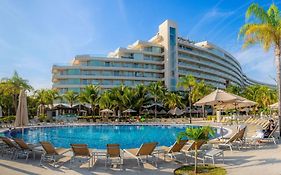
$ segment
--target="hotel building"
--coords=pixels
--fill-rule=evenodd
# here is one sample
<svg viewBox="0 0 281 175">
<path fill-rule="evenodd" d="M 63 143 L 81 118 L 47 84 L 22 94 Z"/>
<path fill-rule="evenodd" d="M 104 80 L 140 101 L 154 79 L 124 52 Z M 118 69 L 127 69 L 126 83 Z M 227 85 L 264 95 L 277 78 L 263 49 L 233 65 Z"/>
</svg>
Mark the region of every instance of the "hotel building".
<svg viewBox="0 0 281 175">
<path fill-rule="evenodd" d="M 248 78 L 243 72 L 239 63 L 230 53 L 207 41 L 200 42 L 196 43 L 184 38 L 180 37 L 178 33 L 178 27 L 176 23 L 168 19 L 159 26 L 159 32 L 148 41 L 143 41 L 139 40 L 125 48 L 119 48 L 114 51 L 109 53 L 107 57 L 97 57 L 89 55 L 77 55 L 71 64 L 67 66 L 53 65 L 52 70 L 52 75 L 53 89 L 58 89 L 61 94 L 69 90 L 79 92 L 87 85 L 93 84 L 98 85 L 105 90 L 123 84 L 127 86 L 135 86 L 139 84 L 143 84 L 147 85 L 153 82 L 162 81 L 169 90 L 177 90 L 176 84 L 181 77 L 190 74 L 199 80 L 204 80 L 206 83 L 218 88 L 224 89 L 228 84 L 234 84 L 244 86 L 256 84 L 265 84 Z"/>
</svg>

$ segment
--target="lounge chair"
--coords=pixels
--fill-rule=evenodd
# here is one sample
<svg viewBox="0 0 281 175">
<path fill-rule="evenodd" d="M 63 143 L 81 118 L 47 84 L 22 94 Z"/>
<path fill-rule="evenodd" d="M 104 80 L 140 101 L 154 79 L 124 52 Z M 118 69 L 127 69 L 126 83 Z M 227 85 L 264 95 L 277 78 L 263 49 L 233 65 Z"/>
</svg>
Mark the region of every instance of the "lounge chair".
<svg viewBox="0 0 281 175">
<path fill-rule="evenodd" d="M 271 141 L 275 143 L 273 144 L 277 144 L 278 138 L 276 138 L 275 134 L 276 130 L 277 132 L 278 126 L 277 124 L 276 126 L 271 132 L 268 136 L 269 137 L 263 138 L 262 137 L 261 141 Z"/>
<path fill-rule="evenodd" d="M 93 164 L 93 155 L 91 151 L 89 149 L 87 144 L 70 144 L 73 152 L 73 156 L 71 157 L 70 164 L 74 163 L 76 159 L 81 158 L 81 159 L 86 158 L 86 162 L 87 160 L 89 164 L 88 163 L 88 168 L 90 168 Z"/>
<path fill-rule="evenodd" d="M 190 145 L 186 145 L 188 146 L 186 147 L 182 150 L 186 155 L 186 156 L 190 157 L 194 157 L 194 153 L 195 147 L 196 142 L 193 141 Z M 203 141 L 198 141 L 197 144 L 197 149 L 199 153 L 202 151 L 200 150 L 202 146 L 207 142 L 205 141 L 201 140 Z"/>
<path fill-rule="evenodd" d="M 167 157 L 165 156 L 169 156 L 173 159 L 177 159 L 176 158 L 175 154 L 183 154 L 182 150 L 184 146 L 185 146 L 188 141 L 189 140 L 179 140 L 181 141 L 176 141 L 173 145 L 169 147 L 165 146 L 161 146 L 160 149 L 164 151 L 164 160 L 167 160 L 165 158 Z"/>
<path fill-rule="evenodd" d="M 244 136 L 246 129 L 246 127 L 244 127 L 244 128 L 240 130 L 233 135 L 228 140 L 223 143 L 218 144 L 219 149 L 221 147 L 229 147 L 231 151 L 233 150 L 233 146 L 237 145 L 237 146 L 240 151 L 240 146 L 242 146 L 244 142 Z"/>
<path fill-rule="evenodd" d="M 106 168 L 107 164 L 113 165 L 115 164 L 120 166 L 120 169 L 122 169 L 123 159 L 121 155 L 120 146 L 119 144 L 107 144 L 107 149 L 105 165 Z"/>
<path fill-rule="evenodd" d="M 130 149 L 125 149 L 124 151 L 133 157 L 137 159 L 138 166 L 140 167 L 140 163 L 144 163 L 142 159 L 144 156 L 147 160 L 150 155 L 154 160 L 151 160 L 155 162 L 155 166 L 157 167 L 157 159 L 155 155 L 154 151 L 158 143 L 156 142 L 151 142 L 149 143 L 145 143 L 140 146 L 140 148 Z"/>
<path fill-rule="evenodd" d="M 11 159 L 15 158 L 16 154 L 19 149 L 11 140 L 12 139 L 10 139 L 6 137 L 1 137 L 2 141 L 6 144 L 7 147 L 5 149 L 3 153 L 11 154 Z"/>
<path fill-rule="evenodd" d="M 53 162 L 53 166 L 55 166 L 58 161 L 58 159 L 62 157 L 63 155 L 64 154 L 69 151 L 69 149 L 61 148 L 56 148 L 49 142 L 43 141 L 45 142 L 40 142 L 40 143 L 42 146 L 44 150 L 43 154 L 41 155 L 40 164 L 41 165 L 42 165 L 42 161 L 44 161 L 48 160 L 52 162 Z"/>
<path fill-rule="evenodd" d="M 34 149 L 37 145 L 32 144 L 28 144 L 24 142 L 24 140 L 16 138 L 14 140 L 19 147 L 20 148 L 18 152 L 17 151 L 17 156 L 18 158 L 19 154 L 24 155 L 26 159 L 27 161 L 29 156 L 32 153 L 34 153 L 33 147 Z M 33 154 L 34 160 L 35 158 L 35 154 Z"/>
<path fill-rule="evenodd" d="M 222 157 L 222 159 L 224 164 L 224 151 L 219 149 L 211 148 L 213 149 L 206 150 L 204 151 L 203 156 L 203 164 L 205 164 L 205 159 L 212 159 L 212 163 L 215 164 L 215 159 L 218 157 Z"/>
</svg>

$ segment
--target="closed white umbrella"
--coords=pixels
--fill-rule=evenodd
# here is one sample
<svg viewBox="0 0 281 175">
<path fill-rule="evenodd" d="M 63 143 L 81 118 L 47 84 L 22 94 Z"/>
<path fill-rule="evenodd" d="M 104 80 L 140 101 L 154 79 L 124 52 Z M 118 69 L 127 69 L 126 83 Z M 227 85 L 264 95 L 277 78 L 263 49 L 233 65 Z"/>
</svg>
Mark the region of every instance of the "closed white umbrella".
<svg viewBox="0 0 281 175">
<path fill-rule="evenodd" d="M 22 90 L 20 91 L 18 107 L 16 115 L 16 117 L 14 125 L 17 127 L 19 127 L 19 125 L 22 129 L 22 133 L 23 131 L 23 126 L 28 125 L 28 117 L 27 102 L 26 95 L 24 90 Z"/>
</svg>

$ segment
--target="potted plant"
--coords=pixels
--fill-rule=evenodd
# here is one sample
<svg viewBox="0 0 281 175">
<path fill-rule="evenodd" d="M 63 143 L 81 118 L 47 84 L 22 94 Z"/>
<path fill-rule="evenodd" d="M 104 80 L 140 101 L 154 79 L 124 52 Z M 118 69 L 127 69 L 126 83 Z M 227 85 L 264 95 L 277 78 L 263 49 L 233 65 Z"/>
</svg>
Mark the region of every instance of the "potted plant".
<svg viewBox="0 0 281 175">
<path fill-rule="evenodd" d="M 177 137 L 177 140 L 180 140 L 184 138 L 187 138 L 194 141 L 195 143 L 195 147 L 194 154 L 195 158 L 194 171 L 195 175 L 197 172 L 197 165 L 198 151 L 198 147 L 197 145 L 199 141 L 205 141 L 207 142 L 215 133 L 214 129 L 209 126 L 204 126 L 202 127 L 188 127 L 184 132 L 180 132 Z"/>
</svg>

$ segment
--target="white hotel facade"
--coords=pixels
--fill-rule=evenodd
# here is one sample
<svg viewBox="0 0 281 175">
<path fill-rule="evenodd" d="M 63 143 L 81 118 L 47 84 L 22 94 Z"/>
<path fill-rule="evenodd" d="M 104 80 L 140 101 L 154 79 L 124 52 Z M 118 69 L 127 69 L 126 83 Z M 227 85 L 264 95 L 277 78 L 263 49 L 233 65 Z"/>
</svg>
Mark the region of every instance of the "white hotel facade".
<svg viewBox="0 0 281 175">
<path fill-rule="evenodd" d="M 168 19 L 159 26 L 159 32 L 148 41 L 137 41 L 126 48 L 118 48 L 113 52 L 109 53 L 107 57 L 96 57 L 89 55 L 77 55 L 69 66 L 52 65 L 52 75 L 53 89 L 58 89 L 61 94 L 69 90 L 79 92 L 87 85 L 93 84 L 98 85 L 105 90 L 123 84 L 127 86 L 135 86 L 139 84 L 143 84 L 147 85 L 153 82 L 162 81 L 169 90 L 177 90 L 176 84 L 181 77 L 190 74 L 199 80 L 203 80 L 207 83 L 215 87 L 223 89 L 229 84 L 234 84 L 244 86 L 255 84 L 265 84 L 250 79 L 243 73 L 240 64 L 230 53 L 207 41 L 195 43 L 178 36 L 178 28 L 176 23 Z"/>
</svg>

